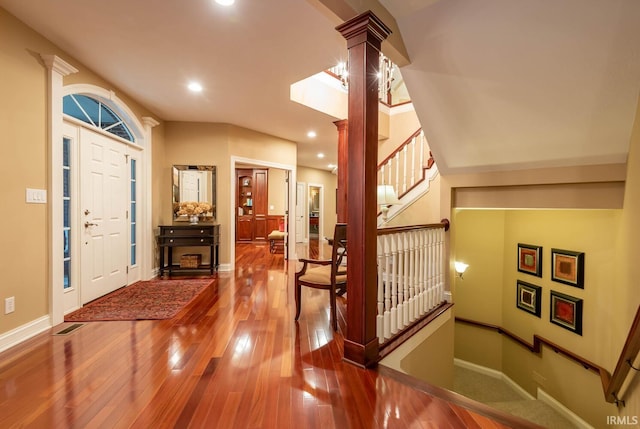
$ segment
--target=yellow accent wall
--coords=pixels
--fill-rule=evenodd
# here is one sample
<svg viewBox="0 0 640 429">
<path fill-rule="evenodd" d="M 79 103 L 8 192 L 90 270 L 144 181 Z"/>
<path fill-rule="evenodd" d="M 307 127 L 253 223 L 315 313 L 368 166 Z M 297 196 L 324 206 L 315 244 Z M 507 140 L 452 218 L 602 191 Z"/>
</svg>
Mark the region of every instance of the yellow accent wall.
<svg viewBox="0 0 640 429">
<path fill-rule="evenodd" d="M 459 210 L 455 215 L 453 226 L 454 258 L 470 264 L 463 280 L 455 279 L 453 292 L 457 316 L 501 326 L 531 343 L 535 333 L 605 368 L 612 372 L 630 325 L 631 301 L 638 305 L 638 297 L 626 297 L 629 285 L 614 281 L 621 262 L 630 257 L 621 252 L 619 234 L 623 210 Z M 605 403 L 599 377 L 547 348 L 543 348 L 542 358 L 497 333 L 461 324 L 456 324 L 455 357 L 502 371 L 535 397 L 538 386 L 594 426 L 616 411 L 615 406 Z M 585 252 L 585 284 L 583 289 L 551 281 L 551 247 Z M 549 322 L 551 289 L 583 300 L 583 334 L 578 335 Z M 516 285 L 518 279 L 542 287 L 541 318 L 516 308 Z M 542 278 L 517 271 L 517 243 L 542 246 Z"/>
</svg>

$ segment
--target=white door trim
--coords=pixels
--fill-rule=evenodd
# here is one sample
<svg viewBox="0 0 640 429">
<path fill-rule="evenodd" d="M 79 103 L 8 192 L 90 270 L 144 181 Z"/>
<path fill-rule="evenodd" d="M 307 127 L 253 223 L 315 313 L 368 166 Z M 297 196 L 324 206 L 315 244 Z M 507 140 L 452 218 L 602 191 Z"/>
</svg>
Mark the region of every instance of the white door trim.
<svg viewBox="0 0 640 429">
<path fill-rule="evenodd" d="M 318 237 L 319 243 L 322 243 L 325 237 L 323 225 L 324 223 L 324 185 L 316 183 L 307 183 L 307 197 L 311 187 L 319 188 L 319 214 Z M 308 226 L 310 220 L 309 211 L 309 206 L 307 203 L 306 208 L 306 222 Z"/>
<path fill-rule="evenodd" d="M 152 118 L 143 116 L 144 127 L 127 105 L 118 98 L 115 93 L 93 85 L 81 84 L 64 86 L 63 77 L 78 72 L 76 68 L 55 55 L 42 54 L 41 57 L 48 70 L 47 117 L 47 161 L 49 168 L 47 188 L 48 202 L 48 256 L 49 268 L 47 278 L 47 286 L 49 294 L 49 305 L 48 312 L 50 324 L 54 326 L 64 321 L 63 255 L 63 240 L 62 227 L 63 223 L 62 184 L 62 152 L 60 148 L 63 137 L 63 96 L 72 93 L 84 93 L 103 99 L 107 105 L 120 115 L 136 138 L 136 143 L 143 147 L 143 162 L 140 167 L 143 174 L 143 190 L 141 204 L 143 211 L 141 218 L 142 238 L 143 278 L 150 278 L 153 270 L 154 250 L 152 246 L 151 205 L 151 157 L 152 137 L 151 128 L 159 124 Z"/>
<path fill-rule="evenodd" d="M 235 156 L 230 156 L 229 184 L 230 189 L 229 210 L 229 216 L 230 222 L 229 231 L 227 235 L 230 251 L 229 263 L 225 265 L 221 265 L 220 271 L 229 271 L 234 269 L 235 263 L 235 239 L 236 200 L 236 172 L 237 164 L 252 165 L 258 167 L 262 167 L 275 168 L 289 171 L 289 198 L 287 202 L 287 209 L 289 213 L 295 210 L 295 205 L 292 205 L 292 200 L 291 195 L 295 195 L 296 177 L 297 173 L 295 165 L 284 164 Z M 289 237 L 295 237 L 295 222 L 289 222 L 288 227 L 288 233 Z M 288 259 L 297 259 L 295 253 L 295 246 L 289 246 L 288 251 Z"/>
</svg>

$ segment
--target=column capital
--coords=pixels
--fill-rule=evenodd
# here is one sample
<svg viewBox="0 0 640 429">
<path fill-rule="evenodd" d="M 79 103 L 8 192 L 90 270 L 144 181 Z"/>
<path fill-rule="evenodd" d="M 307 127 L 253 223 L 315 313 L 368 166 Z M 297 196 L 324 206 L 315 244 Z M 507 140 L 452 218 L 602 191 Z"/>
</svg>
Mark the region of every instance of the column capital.
<svg viewBox="0 0 640 429">
<path fill-rule="evenodd" d="M 144 116 L 143 118 L 142 116 L 142 122 L 145 127 L 152 128 L 160 124 L 158 121 L 153 118 L 148 116 Z"/>
<path fill-rule="evenodd" d="M 77 73 L 79 69 L 77 69 L 59 57 L 55 55 L 49 54 L 41 54 L 40 56 L 48 69 L 54 71 L 63 76 L 66 76 L 70 74 Z"/>
<path fill-rule="evenodd" d="M 391 30 L 371 11 L 367 11 L 335 27 L 347 41 L 347 47 L 349 48 L 354 45 L 366 42 L 370 43 L 378 49 L 380 49 L 382 41 L 386 39 L 391 34 Z"/>
</svg>

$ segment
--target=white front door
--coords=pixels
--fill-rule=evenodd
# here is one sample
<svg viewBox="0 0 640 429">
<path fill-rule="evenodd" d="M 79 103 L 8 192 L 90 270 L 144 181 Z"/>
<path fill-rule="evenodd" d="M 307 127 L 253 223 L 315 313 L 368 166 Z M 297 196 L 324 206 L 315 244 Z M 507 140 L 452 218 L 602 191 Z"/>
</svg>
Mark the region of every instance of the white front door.
<svg viewBox="0 0 640 429">
<path fill-rule="evenodd" d="M 304 242 L 305 230 L 305 224 L 304 220 L 305 216 L 305 204 L 306 200 L 305 185 L 304 183 L 298 182 L 296 185 L 296 195 L 295 218 L 295 225 L 296 243 Z"/>
<path fill-rule="evenodd" d="M 80 147 L 80 192 L 81 196 L 80 207 L 81 231 L 81 300 L 84 304 L 128 284 L 127 283 L 128 233 L 127 234 L 128 179 L 126 159 L 127 145 L 85 128 L 81 128 Z"/>
</svg>

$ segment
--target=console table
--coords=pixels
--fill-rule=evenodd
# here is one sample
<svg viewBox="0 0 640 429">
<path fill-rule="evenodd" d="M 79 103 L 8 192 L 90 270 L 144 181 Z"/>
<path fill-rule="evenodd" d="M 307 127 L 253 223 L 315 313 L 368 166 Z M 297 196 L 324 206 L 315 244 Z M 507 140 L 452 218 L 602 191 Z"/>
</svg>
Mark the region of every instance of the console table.
<svg viewBox="0 0 640 429">
<path fill-rule="evenodd" d="M 159 273 L 162 277 L 166 269 L 170 276 L 173 272 L 186 271 L 208 271 L 211 275 L 218 268 L 219 262 L 219 258 L 218 254 L 220 237 L 219 228 L 220 224 L 200 224 L 196 225 L 161 225 L 159 239 L 158 241 L 160 256 L 159 260 L 160 264 Z M 210 264 L 201 265 L 196 268 L 181 267 L 173 264 L 173 249 L 176 247 L 209 247 Z"/>
</svg>

